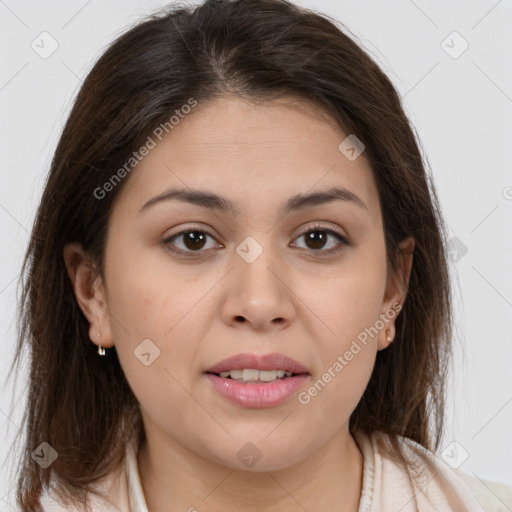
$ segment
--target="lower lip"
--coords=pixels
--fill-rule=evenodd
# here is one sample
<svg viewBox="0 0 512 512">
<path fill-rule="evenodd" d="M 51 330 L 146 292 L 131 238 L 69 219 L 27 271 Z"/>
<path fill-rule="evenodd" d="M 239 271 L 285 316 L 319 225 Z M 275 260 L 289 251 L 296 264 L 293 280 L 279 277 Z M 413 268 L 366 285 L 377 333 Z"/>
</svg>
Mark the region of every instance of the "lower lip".
<svg viewBox="0 0 512 512">
<path fill-rule="evenodd" d="M 225 378 L 212 374 L 206 374 L 206 376 L 220 394 L 229 400 L 241 406 L 248 408 L 264 408 L 277 406 L 283 403 L 298 390 L 302 387 L 304 383 L 308 378 L 310 374 L 302 374 L 267 383 L 245 383 L 239 382 L 233 379 Z"/>
</svg>

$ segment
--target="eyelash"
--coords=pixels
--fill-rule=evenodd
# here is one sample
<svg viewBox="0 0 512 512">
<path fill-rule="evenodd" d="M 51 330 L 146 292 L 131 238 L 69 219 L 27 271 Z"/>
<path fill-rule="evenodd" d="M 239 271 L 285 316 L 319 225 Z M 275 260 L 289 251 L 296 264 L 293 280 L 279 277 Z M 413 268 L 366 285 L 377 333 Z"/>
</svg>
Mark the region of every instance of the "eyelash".
<svg viewBox="0 0 512 512">
<path fill-rule="evenodd" d="M 345 247 L 350 245 L 349 241 L 342 235 L 336 231 L 318 225 L 314 225 L 298 235 L 296 239 L 298 239 L 309 233 L 317 231 L 321 231 L 333 236 L 338 239 L 341 244 L 339 247 L 333 248 L 327 250 L 321 249 L 316 250 L 310 249 L 308 250 L 316 254 L 321 252 L 320 257 L 335 255 L 341 252 Z M 177 250 L 171 247 L 171 243 L 182 235 L 192 232 L 197 232 L 204 233 L 214 239 L 212 235 L 203 229 L 192 227 L 179 232 L 163 240 L 162 242 L 170 252 L 188 257 L 194 257 L 194 254 L 199 254 L 207 251 L 203 250 L 194 251 L 186 250 L 187 251 L 181 249 Z"/>
</svg>

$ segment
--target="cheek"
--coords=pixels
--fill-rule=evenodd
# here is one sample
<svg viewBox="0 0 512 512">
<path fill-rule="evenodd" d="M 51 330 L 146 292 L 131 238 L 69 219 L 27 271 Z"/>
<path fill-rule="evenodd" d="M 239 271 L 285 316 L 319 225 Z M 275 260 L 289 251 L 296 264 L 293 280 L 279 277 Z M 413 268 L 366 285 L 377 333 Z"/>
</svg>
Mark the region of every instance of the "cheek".
<svg viewBox="0 0 512 512">
<path fill-rule="evenodd" d="M 315 338 L 321 359 L 321 366 L 317 370 L 312 386 L 304 397 L 304 403 L 310 398 L 315 402 L 319 414 L 332 415 L 334 409 L 344 417 L 351 415 L 365 390 L 373 370 L 377 349 L 377 339 L 375 327 L 380 317 L 385 286 L 386 270 L 384 253 L 375 250 L 366 254 L 359 254 L 357 262 L 341 269 L 339 273 L 314 294 L 309 296 L 308 305 L 312 305 L 314 310 L 321 322 L 316 322 Z M 320 399 L 315 397 L 322 395 Z"/>
<path fill-rule="evenodd" d="M 364 259 L 364 254 L 358 261 L 343 268 L 327 282 L 323 282 L 321 287 L 317 287 L 313 294 L 309 293 L 308 303 L 314 307 L 314 311 L 322 321 L 325 327 L 322 332 L 326 333 L 319 338 L 325 340 L 327 353 L 332 357 L 332 352 L 347 351 L 351 342 L 375 324 L 381 312 L 382 304 L 385 289 L 386 275 L 385 261 L 376 255 Z"/>
<path fill-rule="evenodd" d="M 115 319 L 112 323 L 115 343 L 121 366 L 131 388 L 142 408 L 146 410 L 151 418 L 162 425 L 169 425 L 172 419 L 177 429 L 182 420 L 173 417 L 173 411 L 180 410 L 180 418 L 186 418 L 189 409 L 193 408 L 194 402 L 187 391 L 191 389 L 191 384 L 198 343 L 202 336 L 201 329 L 205 324 L 198 321 L 198 317 L 202 317 L 201 308 L 196 305 L 204 291 L 199 283 L 187 282 L 177 279 L 168 284 L 154 269 L 137 273 L 133 272 L 123 278 L 119 275 L 119 287 L 113 288 L 112 301 Z"/>
<path fill-rule="evenodd" d="M 106 272 L 109 277 L 109 309 L 115 317 L 114 328 L 122 338 L 126 336 L 126 330 L 131 333 L 130 338 L 134 339 L 155 338 L 163 343 L 172 333 L 198 300 L 198 296 L 202 290 L 197 272 L 184 276 L 178 267 L 169 264 L 162 249 L 153 248 L 149 250 L 143 247 L 127 252 L 120 251 L 121 244 L 113 245 L 109 265 Z"/>
<path fill-rule="evenodd" d="M 379 298 L 381 287 L 376 280 L 367 280 L 356 279 L 352 281 L 339 282 L 335 290 L 323 300 L 320 315 L 328 329 L 323 326 L 316 331 L 317 352 L 320 356 L 321 366 L 317 367 L 310 386 L 303 395 L 300 403 L 312 405 L 315 418 L 329 418 L 333 424 L 337 424 L 341 418 L 348 419 L 360 400 L 367 386 L 374 367 L 377 348 L 377 339 L 370 329 L 379 318 L 381 302 Z"/>
<path fill-rule="evenodd" d="M 184 276 L 174 269 L 170 276 L 169 265 L 163 264 L 159 255 L 153 258 L 143 251 L 124 252 L 112 250 L 106 266 L 106 274 L 108 278 L 108 307 L 114 342 L 123 369 L 137 396 L 146 389 L 152 390 L 161 389 L 163 394 L 159 397 L 145 396 L 145 400 L 156 401 L 172 391 L 177 384 L 173 377 L 185 386 L 190 376 L 187 369 L 192 368 L 196 347 L 194 340 L 202 339 L 200 330 L 205 324 L 200 299 L 205 294 L 204 285 L 196 275 Z"/>
</svg>

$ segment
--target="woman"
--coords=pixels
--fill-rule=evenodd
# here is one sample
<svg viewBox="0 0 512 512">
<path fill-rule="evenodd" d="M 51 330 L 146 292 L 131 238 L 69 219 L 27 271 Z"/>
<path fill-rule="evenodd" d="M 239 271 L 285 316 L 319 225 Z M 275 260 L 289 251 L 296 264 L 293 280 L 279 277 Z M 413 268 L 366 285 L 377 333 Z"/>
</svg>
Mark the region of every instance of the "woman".
<svg viewBox="0 0 512 512">
<path fill-rule="evenodd" d="M 27 343 L 31 353 L 30 392 L 26 416 L 26 457 L 20 465 L 17 501 L 23 511 L 92 510 L 229 510 L 260 511 L 479 510 L 477 480 L 454 470 L 433 453 L 439 446 L 443 425 L 444 387 L 451 347 L 451 313 L 449 279 L 443 245 L 445 234 L 438 202 L 413 132 L 391 82 L 366 53 L 328 19 L 281 0 L 213 0 L 195 8 L 176 7 L 142 22 L 117 39 L 99 60 L 83 84 L 58 144 L 24 263 L 22 318 L 18 355 Z M 488 492 L 486 510 L 499 510 L 508 491 L 503 485 L 500 497 Z"/>
</svg>

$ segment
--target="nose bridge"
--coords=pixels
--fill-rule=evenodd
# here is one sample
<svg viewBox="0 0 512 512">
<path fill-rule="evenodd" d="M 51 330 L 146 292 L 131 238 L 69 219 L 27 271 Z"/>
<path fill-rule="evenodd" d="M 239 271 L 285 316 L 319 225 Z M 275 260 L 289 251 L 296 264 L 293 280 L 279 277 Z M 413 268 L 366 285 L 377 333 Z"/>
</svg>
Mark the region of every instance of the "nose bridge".
<svg viewBox="0 0 512 512">
<path fill-rule="evenodd" d="M 284 274 L 283 261 L 279 260 L 278 249 L 273 246 L 275 240 L 269 233 L 256 233 L 248 236 L 240 242 L 236 248 L 235 269 L 238 279 L 242 280 L 246 286 L 251 286 L 254 292 L 260 293 L 266 290 L 272 293 L 278 293 L 282 285 L 277 276 L 280 272 Z"/>
</svg>

